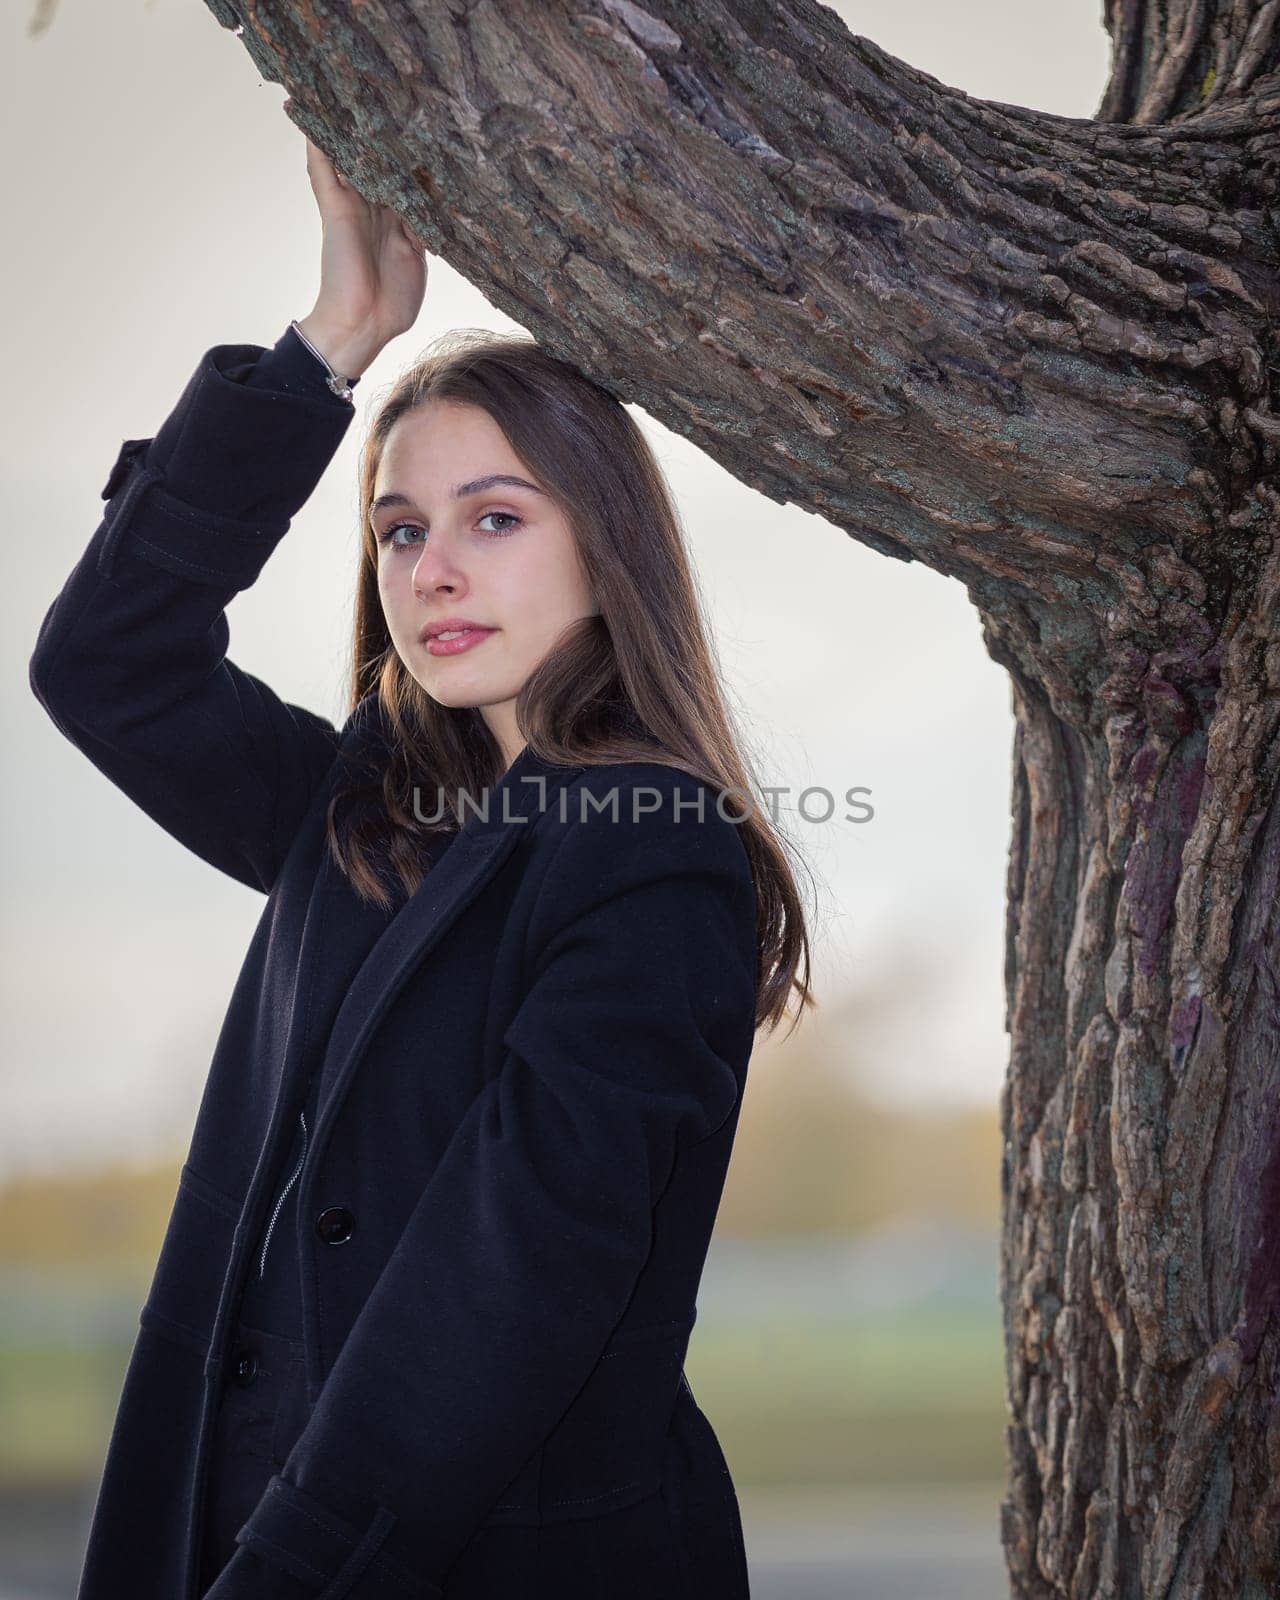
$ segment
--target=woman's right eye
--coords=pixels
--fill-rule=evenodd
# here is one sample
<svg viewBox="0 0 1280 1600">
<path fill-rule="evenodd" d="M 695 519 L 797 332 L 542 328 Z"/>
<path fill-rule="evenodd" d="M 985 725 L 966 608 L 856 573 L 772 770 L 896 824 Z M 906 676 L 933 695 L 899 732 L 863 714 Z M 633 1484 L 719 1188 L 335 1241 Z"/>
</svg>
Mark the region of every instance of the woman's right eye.
<svg viewBox="0 0 1280 1600">
<path fill-rule="evenodd" d="M 397 523 L 386 529 L 379 537 L 379 543 L 388 544 L 396 548 L 406 548 L 405 542 L 398 541 L 393 537 L 399 530 L 403 529 L 420 534 L 426 531 L 414 525 L 405 523 Z"/>
</svg>

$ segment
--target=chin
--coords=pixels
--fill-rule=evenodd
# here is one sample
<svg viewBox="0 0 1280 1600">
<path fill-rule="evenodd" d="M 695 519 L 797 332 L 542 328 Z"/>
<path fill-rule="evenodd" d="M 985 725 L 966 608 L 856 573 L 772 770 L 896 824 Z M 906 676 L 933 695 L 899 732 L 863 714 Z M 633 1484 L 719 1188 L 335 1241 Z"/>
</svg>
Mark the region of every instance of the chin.
<svg viewBox="0 0 1280 1600">
<path fill-rule="evenodd" d="M 488 697 L 484 694 L 455 689 L 451 691 L 448 687 L 417 681 L 431 699 L 441 706 L 453 710 L 476 709 L 488 703 Z"/>
</svg>

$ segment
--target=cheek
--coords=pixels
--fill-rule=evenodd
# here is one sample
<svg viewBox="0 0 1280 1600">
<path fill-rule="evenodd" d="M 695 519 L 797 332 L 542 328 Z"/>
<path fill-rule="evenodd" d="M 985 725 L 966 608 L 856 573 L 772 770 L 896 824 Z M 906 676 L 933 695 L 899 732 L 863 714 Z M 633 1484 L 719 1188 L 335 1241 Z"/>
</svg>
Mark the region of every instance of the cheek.
<svg viewBox="0 0 1280 1600">
<path fill-rule="evenodd" d="M 586 590 L 575 547 L 563 541 L 549 541 L 533 553 L 518 576 L 518 593 L 535 602 L 531 608 L 536 615 L 548 621 L 561 621 L 577 613 Z"/>
<path fill-rule="evenodd" d="M 378 592 L 388 621 L 393 623 L 398 614 L 403 614 L 411 600 L 408 569 L 398 570 L 393 560 L 384 558 L 378 569 Z"/>
</svg>

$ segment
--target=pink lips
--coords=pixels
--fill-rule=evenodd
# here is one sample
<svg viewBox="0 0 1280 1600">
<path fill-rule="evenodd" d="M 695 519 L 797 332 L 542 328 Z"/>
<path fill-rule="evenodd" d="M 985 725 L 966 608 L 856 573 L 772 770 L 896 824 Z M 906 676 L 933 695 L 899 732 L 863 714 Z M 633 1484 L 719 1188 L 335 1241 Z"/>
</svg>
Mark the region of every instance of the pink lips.
<svg viewBox="0 0 1280 1600">
<path fill-rule="evenodd" d="M 445 656 L 459 654 L 472 648 L 490 636 L 496 629 L 471 628 L 452 639 L 442 639 L 438 637 L 430 637 L 425 641 L 428 652 L 435 656 Z"/>
</svg>

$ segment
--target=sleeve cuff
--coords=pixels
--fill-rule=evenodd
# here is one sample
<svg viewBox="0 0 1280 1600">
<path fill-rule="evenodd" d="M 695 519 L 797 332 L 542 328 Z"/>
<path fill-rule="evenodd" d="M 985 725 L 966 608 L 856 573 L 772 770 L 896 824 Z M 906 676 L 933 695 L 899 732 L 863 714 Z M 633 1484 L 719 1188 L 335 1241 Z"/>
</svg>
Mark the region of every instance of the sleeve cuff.
<svg viewBox="0 0 1280 1600">
<path fill-rule="evenodd" d="M 195 507 L 167 492 L 163 476 L 147 465 L 144 451 L 129 448 L 150 441 L 126 441 L 103 493 L 111 502 L 104 516 L 105 532 L 97 551 L 96 568 L 103 577 L 114 578 L 118 554 L 121 548 L 178 577 L 237 592 L 250 587 L 289 528 L 288 520 L 251 524 Z"/>
<path fill-rule="evenodd" d="M 97 554 L 97 569 L 105 578 L 113 576 L 117 549 L 126 547 L 175 575 L 239 589 L 249 586 L 320 480 L 354 416 L 354 407 L 320 385 L 318 395 L 305 387 L 315 379 L 299 358 L 318 369 L 318 364 L 290 327 L 269 352 L 256 345 L 220 345 L 205 352 L 177 403 L 154 437 L 125 440 L 102 490 L 107 528 Z M 262 383 L 241 382 L 236 373 L 257 373 Z"/>
<path fill-rule="evenodd" d="M 316 1589 L 315 1600 L 442 1600 L 443 1588 L 410 1572 L 379 1548 L 397 1519 L 391 1511 L 380 1507 L 363 1533 L 278 1474 L 271 1478 L 262 1498 L 236 1536 L 240 1548 L 208 1592 L 204 1600 L 251 1600 L 255 1571 L 260 1585 L 261 1573 L 256 1563 L 245 1558 L 250 1554 Z"/>
<path fill-rule="evenodd" d="M 236 380 L 230 373 L 248 363 L 274 358 L 264 377 L 280 376 L 280 361 L 291 373 L 293 359 L 284 337 L 270 353 L 255 345 L 217 345 L 205 352 L 175 407 L 146 448 L 146 466 L 161 474 L 168 492 L 194 509 L 246 523 L 287 524 L 310 496 L 351 423 L 355 408 L 320 385 L 321 394 L 254 385 Z"/>
</svg>

